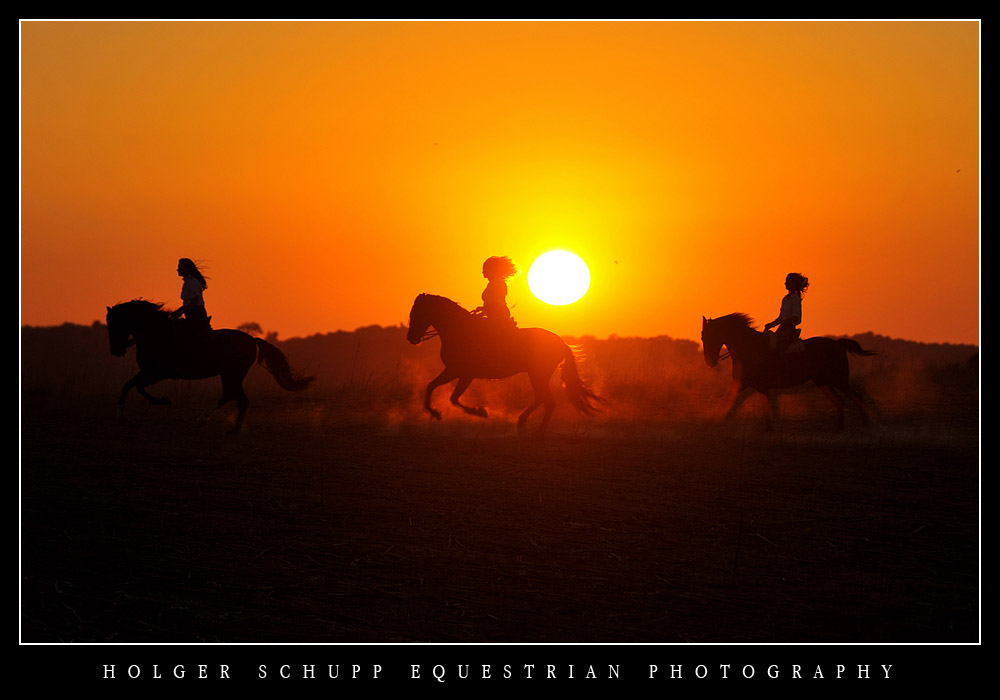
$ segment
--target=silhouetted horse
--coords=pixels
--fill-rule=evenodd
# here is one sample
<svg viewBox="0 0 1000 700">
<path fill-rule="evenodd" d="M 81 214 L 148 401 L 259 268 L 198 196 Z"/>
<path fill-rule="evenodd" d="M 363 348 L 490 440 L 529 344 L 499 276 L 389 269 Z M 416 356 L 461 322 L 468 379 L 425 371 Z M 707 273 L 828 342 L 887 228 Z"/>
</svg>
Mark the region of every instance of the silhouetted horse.
<svg viewBox="0 0 1000 700">
<path fill-rule="evenodd" d="M 727 408 L 725 416 L 727 420 L 741 404 L 743 389 L 752 388 L 766 396 L 771 389 L 790 388 L 812 380 L 825 394 L 837 409 L 837 429 L 844 429 L 844 402 L 840 394 L 847 396 L 857 405 L 867 425 L 868 416 L 861 397 L 850 385 L 848 354 L 870 356 L 878 353 L 865 350 L 854 340 L 817 337 L 804 340 L 804 351 L 780 354 L 771 348 L 766 334 L 754 329 L 752 319 L 745 314 L 735 313 L 715 319 L 703 319 L 702 339 L 705 362 L 710 367 L 716 367 L 721 349 L 724 344 L 733 361 L 732 380 L 726 402 Z M 773 408 L 768 398 L 767 427 L 771 428 Z"/>
<path fill-rule="evenodd" d="M 432 326 L 441 339 L 440 356 L 446 368 L 429 383 L 426 389 L 424 407 L 437 420 L 442 415 L 431 406 L 431 396 L 437 386 L 459 380 L 451 396 L 451 403 L 474 416 L 487 417 L 485 409 L 463 405 L 459 400 L 474 378 L 500 379 L 526 371 L 534 389 L 535 401 L 518 416 L 518 431 L 525 432 L 529 415 L 540 405 L 544 405 L 544 417 L 535 434 L 543 434 L 549 422 L 556 402 L 548 382 L 557 367 L 562 364 L 561 378 L 570 401 L 581 414 L 591 415 L 598 411 L 594 404 L 603 401 L 591 391 L 578 375 L 575 352 L 564 341 L 552 332 L 538 328 L 517 328 L 473 314 L 445 297 L 420 294 L 411 308 L 407 338 L 414 345 L 431 336 L 427 330 Z"/>
<path fill-rule="evenodd" d="M 299 391 L 310 385 L 314 378 L 296 376 L 282 352 L 271 344 L 240 331 L 228 329 L 213 330 L 200 352 L 194 353 L 183 337 L 185 321 L 174 321 L 161 305 L 141 299 L 107 307 L 107 325 L 111 354 L 120 357 L 125 355 L 131 337 L 134 341 L 139 372 L 124 384 L 118 404 L 120 415 L 123 411 L 126 397 L 132 387 L 150 402 L 157 405 L 170 405 L 170 399 L 151 396 L 144 388 L 165 379 L 197 380 L 220 376 L 222 383 L 222 395 L 217 404 L 217 409 L 231 400 L 236 400 L 238 413 L 233 432 L 240 431 L 249 402 L 243 387 L 243 380 L 254 362 L 258 362 L 270 372 L 281 387 L 290 391 Z"/>
</svg>

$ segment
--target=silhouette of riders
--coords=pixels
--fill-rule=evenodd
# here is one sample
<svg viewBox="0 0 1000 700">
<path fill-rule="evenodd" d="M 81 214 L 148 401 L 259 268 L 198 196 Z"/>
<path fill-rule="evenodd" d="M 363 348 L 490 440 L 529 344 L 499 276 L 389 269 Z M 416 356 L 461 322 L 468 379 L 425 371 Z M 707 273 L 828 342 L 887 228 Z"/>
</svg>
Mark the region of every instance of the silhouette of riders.
<svg viewBox="0 0 1000 700">
<path fill-rule="evenodd" d="M 777 325 L 776 340 L 776 350 L 780 353 L 786 352 L 792 344 L 799 338 L 801 331 L 797 327 L 802 321 L 802 295 L 809 286 L 809 280 L 799 273 L 792 272 L 787 275 L 785 281 L 785 287 L 788 293 L 783 297 L 778 317 L 764 326 L 766 332 Z"/>
<path fill-rule="evenodd" d="M 493 327 L 501 329 L 512 329 L 516 328 L 516 323 L 512 317 L 506 302 L 507 288 L 506 280 L 517 274 L 519 270 L 511 259 L 505 256 L 492 256 L 485 261 L 482 268 L 482 274 L 489 281 L 482 294 L 483 305 L 474 310 L 474 313 L 481 314 L 487 318 Z"/>
<path fill-rule="evenodd" d="M 182 306 L 171 313 L 174 319 L 182 319 L 180 338 L 183 348 L 193 354 L 203 354 L 211 336 L 210 320 L 207 314 L 202 291 L 208 288 L 205 278 L 194 262 L 188 258 L 182 258 L 178 261 L 177 273 L 183 280 L 181 292 Z"/>
</svg>

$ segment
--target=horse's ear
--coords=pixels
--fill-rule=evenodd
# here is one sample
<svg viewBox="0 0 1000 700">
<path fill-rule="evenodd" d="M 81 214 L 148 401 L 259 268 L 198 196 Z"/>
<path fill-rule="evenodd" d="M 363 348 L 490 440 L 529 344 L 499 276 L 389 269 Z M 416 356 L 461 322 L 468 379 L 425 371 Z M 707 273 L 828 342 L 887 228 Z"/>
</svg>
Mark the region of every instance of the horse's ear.
<svg viewBox="0 0 1000 700">
<path fill-rule="evenodd" d="M 111 310 L 111 307 L 109 306 L 107 306 L 106 309 L 109 314 Z"/>
</svg>

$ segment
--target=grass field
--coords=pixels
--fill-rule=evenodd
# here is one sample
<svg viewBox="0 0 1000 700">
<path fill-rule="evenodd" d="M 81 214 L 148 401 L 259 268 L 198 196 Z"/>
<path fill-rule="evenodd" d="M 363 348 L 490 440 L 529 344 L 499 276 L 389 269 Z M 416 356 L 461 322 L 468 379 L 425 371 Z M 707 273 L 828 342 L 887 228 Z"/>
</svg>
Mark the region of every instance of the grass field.
<svg viewBox="0 0 1000 700">
<path fill-rule="evenodd" d="M 245 433 L 229 435 L 231 415 L 221 411 L 204 423 L 194 420 L 214 400 L 218 382 L 166 382 L 156 388 L 175 404 L 156 408 L 133 395 L 120 422 L 113 404 L 134 360 L 111 359 L 98 328 L 37 329 L 23 335 L 21 389 L 21 641 L 36 642 L 976 642 L 979 637 L 979 410 L 976 348 L 910 348 L 855 364 L 877 421 L 867 429 L 849 412 L 846 432 L 832 433 L 833 414 L 818 391 L 783 395 L 777 430 L 763 433 L 754 399 L 730 424 L 709 420 L 728 378 L 705 367 L 696 344 L 671 339 L 584 341 L 585 373 L 610 403 L 602 417 L 582 418 L 560 403 L 549 436 L 539 439 L 518 438 L 514 423 L 529 391 L 521 379 L 474 385 L 467 396 L 492 411 L 486 421 L 458 413 L 439 395 L 445 419 L 435 423 L 420 411 L 418 395 L 437 368 L 434 348 L 400 346 L 395 359 L 372 364 L 361 334 L 344 334 L 345 356 L 323 364 L 322 355 L 292 341 L 282 346 L 295 364 L 321 377 L 314 390 L 285 394 L 256 368 L 247 384 L 252 403 Z M 81 359 L 52 366 L 43 350 L 56 333 L 72 334 Z"/>
</svg>

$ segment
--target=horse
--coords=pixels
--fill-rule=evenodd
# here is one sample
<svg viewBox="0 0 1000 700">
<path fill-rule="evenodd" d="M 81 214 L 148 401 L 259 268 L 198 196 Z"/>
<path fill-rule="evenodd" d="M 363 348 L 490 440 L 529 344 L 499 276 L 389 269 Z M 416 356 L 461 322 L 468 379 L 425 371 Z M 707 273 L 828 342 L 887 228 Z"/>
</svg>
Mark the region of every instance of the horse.
<svg viewBox="0 0 1000 700">
<path fill-rule="evenodd" d="M 728 407 L 724 418 L 730 418 L 742 402 L 744 389 L 752 388 L 769 398 L 765 425 L 771 430 L 773 409 L 769 394 L 770 389 L 791 388 L 811 381 L 821 389 L 837 410 L 836 430 L 843 430 L 845 422 L 845 403 L 841 394 L 849 398 L 858 408 L 865 424 L 869 424 L 868 413 L 859 393 L 850 386 L 848 355 L 871 356 L 878 353 L 864 349 L 855 340 L 814 337 L 803 340 L 804 351 L 780 353 L 770 347 L 768 334 L 755 330 L 751 317 L 741 313 L 735 313 L 715 319 L 703 319 L 701 338 L 706 365 L 714 368 L 719 363 L 721 347 L 725 345 L 733 361 L 732 380 L 724 406 Z"/>
<path fill-rule="evenodd" d="M 543 419 L 534 434 L 543 435 L 555 408 L 556 400 L 549 386 L 551 377 L 558 366 L 562 364 L 561 379 L 569 400 L 581 415 L 593 415 L 600 412 L 597 404 L 607 403 L 594 393 L 580 377 L 576 365 L 577 353 L 557 335 L 542 328 L 517 328 L 510 322 L 492 320 L 472 313 L 446 297 L 420 293 L 416 298 L 410 311 L 407 340 L 415 345 L 437 334 L 441 339 L 440 357 L 446 368 L 430 381 L 425 390 L 424 409 L 434 418 L 440 420 L 442 414 L 431 405 L 432 394 L 438 386 L 458 380 L 451 396 L 451 403 L 470 415 L 485 418 L 489 415 L 484 408 L 467 406 L 460 402 L 460 398 L 475 378 L 501 379 L 526 372 L 534 389 L 534 401 L 519 415 L 517 424 L 519 434 L 527 433 L 527 420 L 531 413 L 544 404 Z"/>
<path fill-rule="evenodd" d="M 270 343 L 233 329 L 212 330 L 197 353 L 190 348 L 190 341 L 185 342 L 185 325 L 188 321 L 174 320 L 169 312 L 162 309 L 162 304 L 139 299 L 107 307 L 106 319 L 111 355 L 123 357 L 129 346 L 135 344 L 139 372 L 124 384 L 118 403 L 119 417 L 123 415 L 126 397 L 132 388 L 154 405 L 170 405 L 169 398 L 153 396 L 146 391 L 146 387 L 165 379 L 197 380 L 221 376 L 222 394 L 214 410 L 235 399 L 238 411 L 233 433 L 240 432 L 249 403 L 242 382 L 255 361 L 270 372 L 280 386 L 289 391 L 299 391 L 308 387 L 315 379 L 297 375 L 282 352 Z"/>
</svg>

